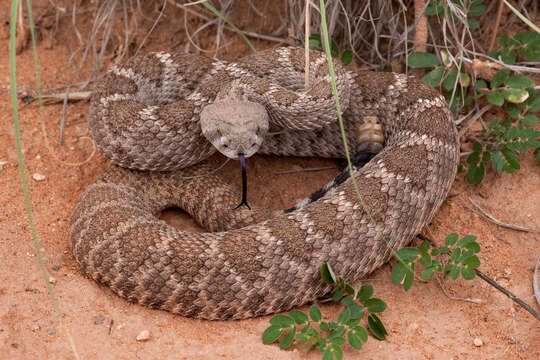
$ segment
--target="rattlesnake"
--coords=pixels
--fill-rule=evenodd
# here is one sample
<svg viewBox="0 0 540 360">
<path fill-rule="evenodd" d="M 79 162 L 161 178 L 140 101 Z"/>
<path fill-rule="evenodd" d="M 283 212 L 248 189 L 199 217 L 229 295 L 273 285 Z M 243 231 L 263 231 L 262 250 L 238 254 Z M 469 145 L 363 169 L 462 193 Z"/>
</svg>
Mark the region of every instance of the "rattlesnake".
<svg viewBox="0 0 540 360">
<path fill-rule="evenodd" d="M 343 115 L 347 138 L 352 149 L 362 145 L 357 130 L 365 117 L 375 116 L 382 122 L 386 144 L 384 149 L 362 168 L 354 167 L 354 175 L 363 199 L 362 204 L 346 171 L 310 198 L 285 211 L 233 209 L 238 197 L 234 189 L 203 164 L 190 166 L 209 156 L 216 148 L 202 135 L 200 114 L 206 104 L 223 98 L 231 91 L 244 98 L 258 101 L 269 111 L 270 131 L 281 130 L 277 135 L 264 137 L 264 129 L 251 129 L 254 136 L 243 150 L 253 145 L 259 153 L 281 155 L 342 157 L 344 151 L 332 98 L 324 56 L 316 52 L 311 53 L 312 88 L 302 92 L 304 57 L 302 49 L 279 48 L 260 52 L 230 64 L 199 56 L 173 53 L 152 53 L 112 69 L 96 87 L 89 116 L 89 129 L 102 152 L 116 164 L 139 170 L 131 170 L 112 166 L 84 192 L 74 210 L 71 226 L 72 250 L 84 273 L 130 301 L 192 317 L 211 319 L 239 319 L 283 311 L 314 300 L 330 290 L 318 275 L 321 264 L 328 263 L 348 281 L 356 281 L 388 260 L 393 251 L 407 244 L 432 217 L 443 201 L 454 179 L 459 157 L 459 144 L 456 129 L 443 97 L 422 81 L 398 73 L 351 71 L 337 67 L 338 85 L 345 111 Z M 194 233 L 177 230 L 156 217 L 165 207 L 181 207 L 212 233 Z M 186 167 L 176 172 L 144 172 L 140 170 L 174 170 Z M 265 138 L 259 146 L 257 136 Z M 313 111 L 306 104 L 319 107 Z"/>
</svg>

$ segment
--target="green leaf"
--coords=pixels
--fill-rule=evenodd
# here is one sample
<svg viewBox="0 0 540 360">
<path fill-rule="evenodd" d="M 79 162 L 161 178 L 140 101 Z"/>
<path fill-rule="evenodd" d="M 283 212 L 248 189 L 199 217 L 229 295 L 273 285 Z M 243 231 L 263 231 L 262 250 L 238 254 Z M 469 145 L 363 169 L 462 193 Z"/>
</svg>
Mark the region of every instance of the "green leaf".
<svg viewBox="0 0 540 360">
<path fill-rule="evenodd" d="M 505 47 L 507 45 L 508 41 L 508 35 L 506 34 L 504 34 L 500 37 L 499 42 L 499 46 L 501 47 Z"/>
<path fill-rule="evenodd" d="M 463 264 L 472 269 L 478 268 L 480 265 L 480 261 L 476 255 L 473 255 L 464 260 Z"/>
<path fill-rule="evenodd" d="M 413 52 L 408 58 L 408 66 L 414 68 L 421 68 L 434 67 L 441 64 L 440 63 L 439 59 L 434 55 L 430 53 L 420 52 Z"/>
<path fill-rule="evenodd" d="M 344 51 L 341 57 L 341 62 L 343 66 L 346 66 L 352 62 L 353 57 L 353 53 L 351 50 L 348 50 Z"/>
<path fill-rule="evenodd" d="M 293 327 L 293 328 L 289 330 L 289 331 L 280 344 L 280 348 L 281 350 L 285 349 L 291 345 L 294 339 L 296 332 L 296 326 Z"/>
<path fill-rule="evenodd" d="M 471 79 L 469 75 L 466 73 L 462 73 L 459 78 L 459 82 L 462 87 L 465 88 L 469 87 Z"/>
<path fill-rule="evenodd" d="M 355 332 L 359 337 L 362 342 L 366 342 L 368 338 L 368 333 L 366 329 L 362 326 L 356 326 L 354 330 Z"/>
<path fill-rule="evenodd" d="M 275 326 L 278 326 L 282 328 L 286 328 L 291 327 L 294 323 L 294 319 L 286 315 L 277 315 L 270 319 L 270 323 Z"/>
<path fill-rule="evenodd" d="M 499 56 L 503 63 L 513 65 L 516 63 L 516 53 L 513 51 L 509 49 L 505 49 L 500 52 Z"/>
<path fill-rule="evenodd" d="M 332 360 L 333 358 L 333 352 L 331 348 L 329 347 L 327 347 L 324 351 L 323 355 L 322 360 Z"/>
<path fill-rule="evenodd" d="M 294 310 L 289 313 L 289 316 L 293 319 L 296 324 L 303 324 L 308 322 L 308 316 L 302 311 L 298 310 Z"/>
<path fill-rule="evenodd" d="M 354 294 L 355 292 L 354 288 L 350 285 L 349 284 L 345 284 L 345 292 L 350 295 Z"/>
<path fill-rule="evenodd" d="M 466 267 L 463 267 L 461 270 L 462 277 L 466 280 L 470 280 L 474 279 L 475 275 L 476 275 L 474 270 L 470 268 Z"/>
<path fill-rule="evenodd" d="M 315 306 L 311 306 L 309 310 L 310 316 L 313 321 L 318 322 L 321 320 L 322 316 L 320 309 L 317 306 L 313 305 Z"/>
<path fill-rule="evenodd" d="M 334 344 L 332 345 L 334 352 L 334 356 L 336 360 L 342 360 L 343 356 L 343 352 L 341 348 L 338 344 Z M 343 340 L 343 344 L 345 342 L 344 338 Z"/>
<path fill-rule="evenodd" d="M 419 250 L 417 248 L 409 247 L 399 249 L 396 253 L 396 257 L 400 260 L 407 263 L 412 262 L 416 260 L 420 254 Z"/>
<path fill-rule="evenodd" d="M 488 88 L 486 81 L 482 80 L 477 80 L 475 84 L 475 88 L 476 90 L 486 88 Z"/>
<path fill-rule="evenodd" d="M 429 72 L 421 78 L 424 81 L 433 87 L 437 87 L 440 83 L 444 74 L 444 68 L 440 67 L 436 67 L 436 68 Z"/>
<path fill-rule="evenodd" d="M 500 91 L 489 91 L 491 92 L 487 93 L 486 97 L 489 103 L 490 103 L 497 106 L 502 106 L 504 103 L 504 97 Z"/>
<path fill-rule="evenodd" d="M 364 304 L 366 308 L 367 308 L 369 312 L 383 312 L 386 308 L 387 307 L 386 303 L 382 300 L 378 298 L 369 298 Z"/>
<path fill-rule="evenodd" d="M 442 254 L 446 254 L 450 252 L 450 250 L 448 246 L 443 246 L 439 248 L 439 252 Z"/>
<path fill-rule="evenodd" d="M 458 74 L 457 70 L 453 69 L 448 73 L 448 74 L 446 78 L 444 79 L 443 83 L 443 87 L 448 91 L 450 91 L 454 89 L 457 79 Z"/>
<path fill-rule="evenodd" d="M 450 266 L 450 275 L 453 280 L 456 280 L 458 278 L 459 274 L 459 268 L 458 266 L 449 264 Z"/>
<path fill-rule="evenodd" d="M 519 117 L 520 113 L 520 111 L 517 105 L 513 103 L 508 103 L 506 107 L 506 111 L 509 116 L 514 119 L 516 119 Z"/>
<path fill-rule="evenodd" d="M 329 329 L 329 325 L 328 323 L 323 321 L 323 322 L 320 323 L 320 329 L 323 331 L 328 331 Z"/>
<path fill-rule="evenodd" d="M 337 57 L 339 54 L 339 48 L 336 42 L 332 38 L 331 45 L 331 53 L 332 57 Z"/>
<path fill-rule="evenodd" d="M 350 297 L 344 297 L 341 302 L 345 307 L 349 307 L 353 305 L 354 305 L 354 298 Z"/>
<path fill-rule="evenodd" d="M 477 238 L 477 236 L 471 235 L 467 235 L 458 241 L 457 246 L 461 248 L 465 247 L 469 244 L 473 242 L 476 242 Z"/>
<path fill-rule="evenodd" d="M 502 91 L 502 95 L 509 101 L 513 103 L 519 104 L 524 102 L 524 101 L 528 99 L 529 95 L 528 91 L 522 89 L 508 88 L 503 90 Z"/>
<path fill-rule="evenodd" d="M 420 256 L 420 261 L 419 261 L 421 265 L 425 268 L 429 267 L 431 265 L 432 261 L 432 260 L 430 255 L 426 253 L 422 253 L 421 258 Z"/>
<path fill-rule="evenodd" d="M 528 114 L 521 119 L 521 121 L 524 125 L 533 126 L 537 124 L 538 122 L 538 118 L 536 115 Z"/>
<path fill-rule="evenodd" d="M 427 253 L 430 247 L 430 245 L 427 241 L 423 241 L 418 247 L 419 251 L 422 252 Z"/>
<path fill-rule="evenodd" d="M 451 246 L 455 244 L 458 239 L 458 235 L 455 233 L 450 233 L 445 239 L 445 243 L 447 246 Z"/>
<path fill-rule="evenodd" d="M 480 25 L 478 21 L 474 19 L 467 19 L 468 26 L 472 29 L 478 29 Z"/>
<path fill-rule="evenodd" d="M 369 284 L 365 284 L 367 285 L 362 285 L 357 294 L 356 299 L 363 303 L 371 297 L 373 293 L 373 286 Z"/>
<path fill-rule="evenodd" d="M 493 89 L 497 88 L 505 82 L 509 75 L 510 71 L 506 69 L 505 70 L 501 70 L 496 73 L 493 77 L 490 84 L 491 88 Z"/>
<path fill-rule="evenodd" d="M 329 264 L 325 263 L 324 262 L 321 266 L 320 270 L 321 276 L 324 282 L 328 284 L 332 284 L 335 283 L 335 276 L 332 270 L 331 269 Z"/>
<path fill-rule="evenodd" d="M 450 259 L 453 263 L 454 262 L 460 257 L 461 253 L 461 249 L 458 247 L 456 247 L 452 252 Z"/>
<path fill-rule="evenodd" d="M 350 311 L 348 308 L 344 308 L 346 309 L 342 310 L 338 316 L 338 323 L 342 324 L 348 321 L 350 317 Z"/>
<path fill-rule="evenodd" d="M 333 294 L 332 299 L 334 302 L 338 302 L 343 296 L 344 294 L 342 290 L 337 289 Z"/>
<path fill-rule="evenodd" d="M 282 334 L 282 329 L 278 326 L 274 326 L 274 325 L 269 327 L 264 331 L 262 336 L 263 344 L 270 344 L 276 341 Z"/>
<path fill-rule="evenodd" d="M 479 16 L 485 13 L 486 7 L 483 5 L 477 5 L 479 6 L 474 6 L 468 11 L 467 15 L 470 16 Z"/>
<path fill-rule="evenodd" d="M 345 343 L 345 339 L 341 336 L 336 336 L 328 339 L 332 345 L 343 345 Z"/>
<path fill-rule="evenodd" d="M 539 110 L 540 110 L 540 92 L 536 92 L 535 95 L 530 97 L 525 103 L 525 104 L 530 112 L 535 112 Z"/>
<path fill-rule="evenodd" d="M 364 314 L 363 306 L 355 304 L 351 306 L 350 307 L 350 318 L 353 319 L 359 319 L 363 318 Z"/>
<path fill-rule="evenodd" d="M 414 263 L 410 264 L 411 269 L 406 272 L 405 281 L 404 279 L 403 286 L 404 290 L 407 291 L 410 289 L 414 281 Z"/>
<path fill-rule="evenodd" d="M 503 146 L 500 150 L 504 157 L 507 162 L 511 168 L 516 169 L 516 170 L 520 168 L 518 155 L 513 151 Z"/>
<path fill-rule="evenodd" d="M 368 317 L 368 326 L 371 331 L 376 338 L 380 340 L 382 340 L 386 339 L 387 332 L 384 326 L 379 318 L 374 314 L 370 314 Z"/>
<path fill-rule="evenodd" d="M 430 16 L 440 14 L 444 15 L 444 8 L 443 6 L 439 4 L 435 5 L 436 4 L 431 4 L 426 8 L 425 13 L 426 15 Z"/>
<path fill-rule="evenodd" d="M 349 344 L 354 348 L 360 350 L 362 347 L 362 341 L 361 341 L 359 336 L 353 331 L 349 331 L 349 332 L 347 335 Z"/>
<path fill-rule="evenodd" d="M 407 270 L 406 266 L 400 262 L 398 262 L 392 271 L 391 278 L 392 283 L 396 285 L 401 284 L 401 283 L 405 277 Z"/>
<path fill-rule="evenodd" d="M 470 250 L 474 253 L 476 253 L 480 251 L 480 247 L 477 242 L 472 242 L 468 244 L 465 247 Z"/>
<path fill-rule="evenodd" d="M 467 181 L 471 184 L 479 184 L 483 179 L 485 171 L 484 166 L 482 163 L 478 166 L 474 166 L 472 165 L 468 168 L 466 176 Z"/>
<path fill-rule="evenodd" d="M 521 75 L 514 75 L 507 79 L 504 83 L 507 87 L 519 89 L 526 89 L 534 86 L 533 82 L 529 77 Z"/>
<path fill-rule="evenodd" d="M 309 48 L 311 49 L 318 50 L 322 51 L 323 49 L 322 43 L 321 36 L 320 34 L 313 34 L 309 36 Z"/>
<path fill-rule="evenodd" d="M 502 157 L 499 152 L 494 152 L 491 157 L 491 159 L 493 166 L 497 171 L 500 174 L 507 165 L 506 164 L 506 163 Z"/>
<path fill-rule="evenodd" d="M 423 281 L 425 281 L 431 278 L 435 272 L 436 271 L 436 267 L 434 266 L 427 268 L 423 271 L 421 279 L 422 278 Z"/>
</svg>

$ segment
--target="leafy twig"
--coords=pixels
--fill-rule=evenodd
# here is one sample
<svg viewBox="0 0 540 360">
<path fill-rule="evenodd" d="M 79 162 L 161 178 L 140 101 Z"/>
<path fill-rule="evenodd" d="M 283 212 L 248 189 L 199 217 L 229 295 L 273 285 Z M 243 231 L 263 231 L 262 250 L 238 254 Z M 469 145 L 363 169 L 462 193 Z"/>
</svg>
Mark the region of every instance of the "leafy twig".
<svg viewBox="0 0 540 360">
<path fill-rule="evenodd" d="M 527 311 L 532 315 L 538 320 L 540 321 L 540 314 L 533 309 L 529 305 L 499 284 L 494 280 L 489 277 L 477 269 L 474 269 L 476 275 L 477 275 L 483 280 L 500 291 L 511 299 Z M 420 240 L 425 241 L 433 245 L 433 241 L 424 235 L 418 234 L 417 236 Z"/>
</svg>

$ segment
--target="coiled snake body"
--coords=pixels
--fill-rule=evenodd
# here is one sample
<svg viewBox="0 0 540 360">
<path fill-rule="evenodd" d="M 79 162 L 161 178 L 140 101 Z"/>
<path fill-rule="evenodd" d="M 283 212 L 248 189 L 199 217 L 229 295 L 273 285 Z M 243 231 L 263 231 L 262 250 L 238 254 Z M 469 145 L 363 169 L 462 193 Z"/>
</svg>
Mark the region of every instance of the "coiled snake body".
<svg viewBox="0 0 540 360">
<path fill-rule="evenodd" d="M 114 166 L 104 172 L 82 195 L 74 210 L 71 227 L 72 250 L 84 273 L 130 301 L 192 317 L 211 319 L 248 318 L 286 310 L 307 303 L 328 292 L 329 287 L 320 280 L 319 269 L 322 263 L 328 263 L 348 281 L 356 281 L 388 260 L 393 251 L 405 245 L 427 224 L 446 197 L 455 176 L 459 155 L 457 131 L 443 97 L 422 81 L 395 73 L 350 71 L 337 67 L 338 89 L 341 95 L 348 141 L 352 149 L 363 146 L 356 132 L 366 116 L 376 116 L 384 127 L 385 148 L 367 164 L 353 172 L 367 210 L 362 205 L 346 172 L 311 197 L 288 211 L 272 212 L 262 209 L 233 209 L 238 201 L 238 193 L 220 177 L 208 174 L 209 168 L 203 164 L 195 165 L 218 149 L 226 154 L 228 141 L 243 141 L 241 151 L 280 155 L 342 157 L 343 149 L 324 56 L 316 52 L 311 55 L 312 87 L 303 91 L 303 49 L 280 48 L 259 52 L 232 64 L 193 55 L 170 53 L 152 53 L 113 68 L 95 88 L 89 118 L 90 132 L 103 153 L 118 165 L 139 170 L 131 170 Z M 265 118 L 262 124 L 246 130 L 251 138 L 241 131 L 224 135 L 219 125 L 204 126 L 205 107 L 216 103 L 225 108 L 234 103 L 231 98 L 256 102 L 261 105 L 247 111 L 256 119 Z M 194 233 L 177 230 L 155 217 L 164 209 L 173 206 L 181 207 L 212 233 Z M 218 109 L 205 111 L 226 123 Z M 277 135 L 267 136 L 267 129 L 279 131 Z M 180 170 L 172 172 L 144 171 L 140 170 Z"/>
</svg>

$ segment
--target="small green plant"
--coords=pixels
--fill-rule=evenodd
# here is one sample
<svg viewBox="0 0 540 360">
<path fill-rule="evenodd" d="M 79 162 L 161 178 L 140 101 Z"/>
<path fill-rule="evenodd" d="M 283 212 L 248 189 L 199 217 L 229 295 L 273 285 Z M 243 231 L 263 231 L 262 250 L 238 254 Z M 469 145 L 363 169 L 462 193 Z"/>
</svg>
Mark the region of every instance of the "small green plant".
<svg viewBox="0 0 540 360">
<path fill-rule="evenodd" d="M 450 0 L 451 5 L 449 13 L 453 18 L 457 18 L 459 16 L 467 18 L 468 25 L 471 29 L 475 29 L 479 28 L 479 22 L 471 17 L 475 17 L 483 15 L 487 9 L 483 4 L 484 0 L 472 0 L 468 1 L 458 0 Z M 424 13 L 429 16 L 436 15 L 443 19 L 445 16 L 445 11 L 444 4 L 448 0 L 431 0 Z"/>
<path fill-rule="evenodd" d="M 367 324 L 370 331 L 376 338 L 382 340 L 386 338 L 387 332 L 381 320 L 376 314 L 382 312 L 386 309 L 386 303 L 381 299 L 372 297 L 374 288 L 370 285 L 362 285 L 356 290 L 340 277 L 336 277 L 329 264 L 323 264 L 320 269 L 323 282 L 335 285 L 330 297 L 333 301 L 341 303 L 344 307 L 335 321 L 323 321 L 321 310 L 316 304 L 309 309 L 309 315 L 299 310 L 293 310 L 286 315 L 282 314 L 274 316 L 270 321 L 270 325 L 262 334 L 263 344 L 271 344 L 281 339 L 280 348 L 285 349 L 292 345 L 295 341 L 302 345 L 309 346 L 308 352 L 318 349 L 323 355 L 323 360 L 342 359 L 343 355 L 342 347 L 347 341 L 354 349 L 361 349 L 368 338 L 368 331 L 359 322 L 367 315 Z"/>
<path fill-rule="evenodd" d="M 333 40 L 331 40 L 331 53 L 332 57 L 339 57 L 342 65 L 346 66 L 352 62 L 353 56 L 353 52 L 350 50 L 344 50 L 342 53 L 337 43 Z M 322 39 L 320 34 L 312 34 L 309 38 L 309 48 L 315 50 L 324 51 Z"/>
<path fill-rule="evenodd" d="M 399 261 L 393 269 L 391 276 L 393 284 L 402 284 L 406 291 L 411 288 L 414 281 L 414 272 L 416 263 L 419 262 L 424 269 L 421 276 L 422 280 L 429 280 L 437 272 L 443 273 L 445 277 L 449 275 L 454 281 L 461 275 L 464 279 L 469 280 L 474 279 L 475 275 L 475 270 L 481 263 L 476 255 L 480 250 L 480 246 L 476 241 L 477 237 L 472 235 L 468 235 L 458 240 L 458 234 L 452 233 L 446 237 L 444 246 L 438 247 L 431 246 L 427 241 L 423 241 L 418 247 L 406 247 L 401 249 L 396 252 L 395 256 Z M 443 261 L 439 255 L 450 254 L 449 259 Z"/>
<path fill-rule="evenodd" d="M 490 57 L 501 60 L 506 64 L 514 65 L 517 59 L 521 58 L 527 61 L 536 61 L 540 60 L 540 33 L 534 32 L 519 32 L 510 39 L 505 33 L 499 40 L 500 49 L 495 50 L 488 53 Z"/>
<path fill-rule="evenodd" d="M 512 173 L 519 169 L 520 154 L 532 149 L 536 151 L 536 158 L 540 161 L 540 133 L 532 128 L 538 123 L 538 116 L 532 113 L 540 110 L 540 91 L 535 90 L 533 79 L 523 75 L 515 75 L 508 69 L 498 71 L 489 83 L 484 80 L 477 80 L 474 84 L 474 91 L 470 91 L 471 79 L 469 75 L 463 72 L 463 66 L 457 67 L 452 62 L 449 53 L 445 50 L 440 50 L 441 61 L 435 54 L 416 52 L 411 54 L 408 59 L 409 66 L 415 68 L 432 68 L 422 79 L 433 87 L 441 87 L 449 103 L 451 111 L 456 112 L 475 101 L 485 98 L 489 104 L 503 108 L 508 118 L 500 120 L 496 118 L 490 122 L 489 126 L 474 135 L 473 150 L 467 159 L 466 178 L 469 183 L 478 184 L 482 181 L 489 163 L 499 174 L 503 172 Z M 504 48 L 489 53 L 492 57 L 500 59 L 508 64 L 515 64 L 516 59 L 535 61 L 540 60 L 540 34 L 533 32 L 515 34 L 511 39 L 504 35 L 499 44 Z"/>
</svg>

